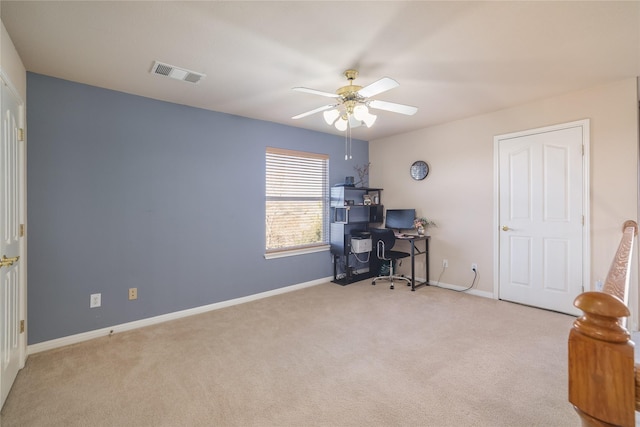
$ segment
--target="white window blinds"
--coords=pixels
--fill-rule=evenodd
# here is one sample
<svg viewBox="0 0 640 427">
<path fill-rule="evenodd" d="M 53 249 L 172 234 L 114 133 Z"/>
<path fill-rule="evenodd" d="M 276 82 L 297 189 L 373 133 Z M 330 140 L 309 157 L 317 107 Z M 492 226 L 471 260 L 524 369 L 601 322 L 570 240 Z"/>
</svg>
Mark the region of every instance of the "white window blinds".
<svg viewBox="0 0 640 427">
<path fill-rule="evenodd" d="M 328 244 L 328 216 L 329 194 L 328 174 L 329 160 L 327 155 L 293 151 L 268 147 L 266 151 L 266 252 L 273 252 Z"/>
</svg>

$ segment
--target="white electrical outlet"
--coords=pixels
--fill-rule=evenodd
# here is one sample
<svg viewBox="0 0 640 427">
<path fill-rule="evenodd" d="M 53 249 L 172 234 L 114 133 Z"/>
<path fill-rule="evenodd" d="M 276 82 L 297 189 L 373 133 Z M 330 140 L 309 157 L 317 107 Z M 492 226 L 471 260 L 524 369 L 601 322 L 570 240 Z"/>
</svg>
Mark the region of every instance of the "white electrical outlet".
<svg viewBox="0 0 640 427">
<path fill-rule="evenodd" d="M 90 308 L 94 308 L 102 306 L 101 305 L 101 293 L 96 293 L 98 294 L 91 294 L 90 299 Z"/>
<path fill-rule="evenodd" d="M 443 268 L 447 268 L 448 266 L 448 261 L 447 259 L 443 259 L 443 260 L 442 264 Z"/>
<path fill-rule="evenodd" d="M 471 270 L 476 272 L 478 271 L 478 267 L 476 263 L 472 263 L 471 266 Z"/>
</svg>

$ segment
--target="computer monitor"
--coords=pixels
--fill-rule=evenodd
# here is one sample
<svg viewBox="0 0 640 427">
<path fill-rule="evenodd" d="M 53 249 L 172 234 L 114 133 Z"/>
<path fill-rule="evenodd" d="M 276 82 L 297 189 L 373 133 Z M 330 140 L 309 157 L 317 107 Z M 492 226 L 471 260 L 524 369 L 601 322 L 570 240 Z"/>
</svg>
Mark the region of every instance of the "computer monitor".
<svg viewBox="0 0 640 427">
<path fill-rule="evenodd" d="M 385 226 L 386 228 L 397 229 L 399 233 L 403 229 L 410 229 L 414 228 L 415 213 L 415 209 L 386 209 Z"/>
</svg>

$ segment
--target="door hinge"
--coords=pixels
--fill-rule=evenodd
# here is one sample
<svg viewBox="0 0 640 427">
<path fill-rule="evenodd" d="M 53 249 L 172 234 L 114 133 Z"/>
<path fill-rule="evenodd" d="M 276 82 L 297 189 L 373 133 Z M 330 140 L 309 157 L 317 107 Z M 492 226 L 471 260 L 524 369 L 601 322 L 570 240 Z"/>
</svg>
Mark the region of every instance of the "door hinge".
<svg viewBox="0 0 640 427">
<path fill-rule="evenodd" d="M 25 224 L 20 224 L 19 227 L 19 237 L 24 237 L 25 233 Z"/>
<path fill-rule="evenodd" d="M 18 128 L 18 141 L 23 142 L 24 140 L 24 129 L 22 128 Z"/>
<path fill-rule="evenodd" d="M 25 329 L 25 322 L 26 321 L 22 320 L 20 322 L 20 333 L 24 333 Z"/>
</svg>

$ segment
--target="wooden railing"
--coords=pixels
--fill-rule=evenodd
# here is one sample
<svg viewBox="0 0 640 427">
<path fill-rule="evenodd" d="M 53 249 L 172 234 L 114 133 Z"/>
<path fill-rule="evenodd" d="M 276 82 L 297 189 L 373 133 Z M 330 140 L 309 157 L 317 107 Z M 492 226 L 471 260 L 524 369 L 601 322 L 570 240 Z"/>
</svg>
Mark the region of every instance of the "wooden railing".
<svg viewBox="0 0 640 427">
<path fill-rule="evenodd" d="M 634 367 L 634 344 L 630 339 L 630 334 L 626 328 L 626 318 L 631 314 L 627 306 L 631 257 L 638 228 L 637 223 L 633 221 L 625 221 L 623 228 L 623 235 L 607 276 L 602 292 L 585 292 L 578 296 L 573 304 L 584 313 L 574 323 L 569 335 L 568 345 L 569 399 L 582 420 L 583 426 L 635 426 L 636 399 L 640 392 L 635 389 L 640 382 L 635 379 L 635 371 L 640 371 Z"/>
</svg>

